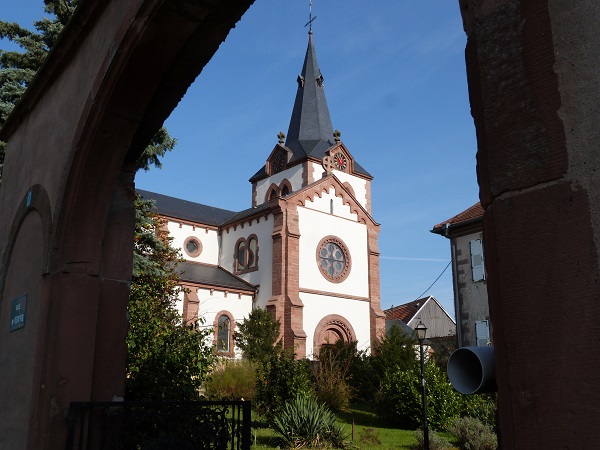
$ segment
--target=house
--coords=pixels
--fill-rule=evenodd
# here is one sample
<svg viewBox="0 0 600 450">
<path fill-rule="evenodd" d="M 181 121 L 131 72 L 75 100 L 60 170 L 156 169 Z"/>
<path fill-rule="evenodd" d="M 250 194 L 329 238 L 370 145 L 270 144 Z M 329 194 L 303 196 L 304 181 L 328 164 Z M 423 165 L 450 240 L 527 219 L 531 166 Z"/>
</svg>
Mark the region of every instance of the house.
<svg viewBox="0 0 600 450">
<path fill-rule="evenodd" d="M 265 149 L 262 159 L 267 162 L 251 176 L 252 202 L 245 211 L 231 211 L 145 191 L 138 191 L 145 199 L 154 199 L 157 213 L 164 218 L 174 246 L 181 249 L 186 262 L 182 264 L 182 282 L 187 291 L 180 300 L 179 307 L 185 320 L 203 319 L 205 324 L 214 326 L 214 341 L 218 352 L 227 356 L 238 356 L 232 336 L 236 326 L 255 307 L 267 308 L 280 322 L 283 347 L 294 349 L 298 358 L 317 356 L 321 346 L 339 341 L 357 341 L 360 348 L 368 348 L 373 340 L 384 332 L 385 316 L 380 307 L 378 224 L 372 216 L 371 193 L 372 176 L 359 163 L 341 140 L 341 133 L 333 130 L 325 95 L 323 81 L 310 30 L 307 50 L 298 84 L 287 135 L 279 132 L 275 146 Z"/>
<path fill-rule="evenodd" d="M 444 338 L 455 335 L 456 331 L 456 325 L 454 320 L 433 296 L 429 296 L 399 306 L 393 307 L 384 311 L 386 318 L 386 330 L 389 330 L 392 326 L 397 325 L 406 331 L 411 333 L 421 321 L 427 328 L 427 339 Z"/>
<path fill-rule="evenodd" d="M 450 240 L 456 316 L 457 320 L 457 338 L 459 346 L 482 346 L 491 344 L 490 334 L 491 326 L 489 311 L 485 268 L 483 250 L 483 240 L 482 225 L 483 209 L 479 202 L 448 220 L 434 226 L 431 232 L 445 237 Z"/>
</svg>

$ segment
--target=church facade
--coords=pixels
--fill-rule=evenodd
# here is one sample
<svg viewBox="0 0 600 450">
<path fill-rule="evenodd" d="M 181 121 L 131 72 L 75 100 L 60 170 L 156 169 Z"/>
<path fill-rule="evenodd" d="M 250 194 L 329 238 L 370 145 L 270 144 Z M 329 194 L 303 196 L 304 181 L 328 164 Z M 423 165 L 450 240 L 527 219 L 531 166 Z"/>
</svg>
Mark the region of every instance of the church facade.
<svg viewBox="0 0 600 450">
<path fill-rule="evenodd" d="M 310 31 L 308 45 L 287 136 L 280 132 L 278 143 L 265 153 L 267 163 L 250 178 L 252 189 L 252 204 L 249 209 L 239 212 L 216 208 L 145 191 L 138 191 L 145 199 L 154 199 L 157 212 L 164 218 L 175 247 L 181 248 L 185 262 L 181 264 L 182 282 L 187 291 L 178 303 L 184 320 L 202 319 L 205 325 L 214 327 L 214 341 L 218 352 L 228 356 L 238 356 L 233 339 L 236 324 L 243 320 L 253 308 L 264 307 L 280 321 L 282 344 L 296 352 L 297 357 L 317 358 L 320 347 L 339 341 L 357 341 L 359 348 L 365 349 L 385 331 L 385 316 L 380 307 L 378 225 L 372 216 L 371 193 L 372 176 L 358 163 L 340 139 L 340 133 L 333 130 L 324 92 L 323 82 Z"/>
</svg>

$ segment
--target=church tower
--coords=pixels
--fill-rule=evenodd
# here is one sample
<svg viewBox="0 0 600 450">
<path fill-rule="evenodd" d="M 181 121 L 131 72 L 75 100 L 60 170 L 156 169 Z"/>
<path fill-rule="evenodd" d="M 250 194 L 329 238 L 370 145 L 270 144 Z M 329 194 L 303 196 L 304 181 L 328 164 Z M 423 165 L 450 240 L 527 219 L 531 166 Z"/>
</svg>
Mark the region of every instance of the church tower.
<svg viewBox="0 0 600 450">
<path fill-rule="evenodd" d="M 371 175 L 357 162 L 341 140 L 341 133 L 333 129 L 324 89 L 324 78 L 319 68 L 311 29 L 302 71 L 297 80 L 297 91 L 287 135 L 280 132 L 278 142 L 269 154 L 265 165 L 251 178 L 254 208 L 270 208 L 274 218 L 271 293 L 269 299 L 257 297 L 257 304 L 270 310 L 280 320 L 284 345 L 295 350 L 299 357 L 317 356 L 320 347 L 340 340 L 349 341 L 356 340 L 366 348 L 384 330 L 384 316 L 380 308 L 378 247 L 377 242 L 379 226 L 371 216 Z"/>
<path fill-rule="evenodd" d="M 298 85 L 287 136 L 282 133 L 278 135 L 279 141 L 268 157 L 266 163 L 250 180 L 253 190 L 253 207 L 275 198 L 279 193 L 284 196 L 307 186 L 335 169 L 337 175 L 349 190 L 354 191 L 361 205 L 371 213 L 371 175 L 357 163 L 341 141 L 341 133 L 333 129 L 324 89 L 324 78 L 319 68 L 313 41 L 312 31 L 310 31 L 308 45 L 301 73 L 297 79 Z"/>
</svg>

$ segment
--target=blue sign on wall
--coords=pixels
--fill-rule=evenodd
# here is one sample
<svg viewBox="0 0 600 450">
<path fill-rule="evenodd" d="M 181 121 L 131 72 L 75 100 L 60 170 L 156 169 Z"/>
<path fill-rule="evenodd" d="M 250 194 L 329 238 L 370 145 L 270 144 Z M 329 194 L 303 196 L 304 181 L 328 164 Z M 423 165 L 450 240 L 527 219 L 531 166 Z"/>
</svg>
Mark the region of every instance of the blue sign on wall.
<svg viewBox="0 0 600 450">
<path fill-rule="evenodd" d="M 25 294 L 13 300 L 12 303 L 11 313 L 10 332 L 24 327 L 25 323 L 27 294 Z"/>
</svg>

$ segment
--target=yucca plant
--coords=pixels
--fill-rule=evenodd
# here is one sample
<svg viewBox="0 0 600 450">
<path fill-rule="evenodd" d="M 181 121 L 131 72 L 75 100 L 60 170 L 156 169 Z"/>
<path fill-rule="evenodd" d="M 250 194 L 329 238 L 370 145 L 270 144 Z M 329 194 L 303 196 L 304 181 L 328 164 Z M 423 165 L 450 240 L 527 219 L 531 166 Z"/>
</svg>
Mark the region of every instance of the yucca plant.
<svg viewBox="0 0 600 450">
<path fill-rule="evenodd" d="M 340 427 L 335 424 L 336 419 L 334 413 L 324 405 L 319 404 L 315 398 L 299 395 L 292 401 L 285 404 L 278 416 L 274 418 L 273 429 L 279 435 L 285 448 L 296 449 L 308 446 L 315 448 L 330 446 L 345 448 L 345 436 Z"/>
</svg>

